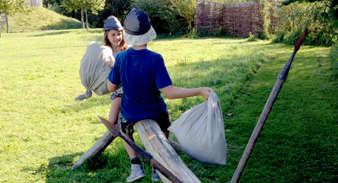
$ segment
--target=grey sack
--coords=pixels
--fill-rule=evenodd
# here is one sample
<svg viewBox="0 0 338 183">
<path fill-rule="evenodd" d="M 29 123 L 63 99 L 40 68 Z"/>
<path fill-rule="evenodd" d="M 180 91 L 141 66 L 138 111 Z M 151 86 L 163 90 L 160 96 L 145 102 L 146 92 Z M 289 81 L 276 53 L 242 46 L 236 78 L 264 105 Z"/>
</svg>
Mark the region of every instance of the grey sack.
<svg viewBox="0 0 338 183">
<path fill-rule="evenodd" d="M 95 42 L 92 42 L 88 47 L 85 54 L 81 60 L 80 69 L 79 74 L 80 72 L 80 77 L 82 85 L 88 90 L 93 91 L 98 95 L 103 95 L 108 93 L 107 84 L 107 77 L 109 74 L 114 63 L 114 59 L 111 48 L 107 46 L 101 46 Z"/>
<path fill-rule="evenodd" d="M 224 165 L 226 162 L 226 156 L 227 146 L 224 131 L 224 122 L 222 114 L 221 109 L 217 95 L 212 91 L 207 101 L 193 107 L 187 111 L 182 114 L 175 122 L 173 122 L 168 130 L 174 133 L 180 146 L 182 150 L 195 159 L 199 160 L 199 161 L 211 164 L 217 164 Z"/>
</svg>

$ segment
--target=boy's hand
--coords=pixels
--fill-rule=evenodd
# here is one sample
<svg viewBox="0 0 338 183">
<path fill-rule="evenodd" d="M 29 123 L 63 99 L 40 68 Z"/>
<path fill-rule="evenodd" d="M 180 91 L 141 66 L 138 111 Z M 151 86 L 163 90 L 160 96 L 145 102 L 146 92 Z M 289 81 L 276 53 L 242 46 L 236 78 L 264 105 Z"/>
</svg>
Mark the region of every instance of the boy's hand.
<svg viewBox="0 0 338 183">
<path fill-rule="evenodd" d="M 202 87 L 200 93 L 201 96 L 206 100 L 207 100 L 212 90 L 211 88 L 206 87 Z"/>
</svg>

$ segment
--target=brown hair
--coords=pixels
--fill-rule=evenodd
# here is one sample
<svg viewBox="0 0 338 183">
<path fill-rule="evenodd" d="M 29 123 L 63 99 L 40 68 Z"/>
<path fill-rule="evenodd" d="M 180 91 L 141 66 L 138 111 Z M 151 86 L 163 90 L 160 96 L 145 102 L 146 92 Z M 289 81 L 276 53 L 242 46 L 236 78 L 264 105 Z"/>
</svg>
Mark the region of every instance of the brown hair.
<svg viewBox="0 0 338 183">
<path fill-rule="evenodd" d="M 122 32 L 122 39 L 119 46 L 120 51 L 122 51 L 128 49 L 128 47 L 126 43 L 125 44 L 124 35 L 124 31 L 122 30 L 117 30 Z M 109 31 L 110 30 L 104 32 L 104 42 L 105 46 L 108 46 L 112 48 L 112 46 L 108 38 L 108 34 L 107 34 Z"/>
</svg>

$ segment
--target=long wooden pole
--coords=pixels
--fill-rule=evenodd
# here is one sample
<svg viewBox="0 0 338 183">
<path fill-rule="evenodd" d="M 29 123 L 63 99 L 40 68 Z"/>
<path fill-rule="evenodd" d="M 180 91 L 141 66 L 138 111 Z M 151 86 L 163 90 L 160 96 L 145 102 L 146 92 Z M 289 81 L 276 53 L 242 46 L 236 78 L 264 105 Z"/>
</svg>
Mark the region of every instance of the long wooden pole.
<svg viewBox="0 0 338 183">
<path fill-rule="evenodd" d="M 305 38 L 308 32 L 306 28 L 304 32 L 303 32 L 298 40 L 295 45 L 294 50 L 288 62 L 287 62 L 282 70 L 279 75 L 276 82 L 275 83 L 268 99 L 261 114 L 248 142 L 246 147 L 243 153 L 239 163 L 232 177 L 231 182 L 232 183 L 236 183 L 238 182 L 245 167 L 248 159 L 254 147 L 259 136 L 266 121 L 274 103 L 283 85 L 283 84 L 287 77 L 292 63 L 296 54 Z"/>
</svg>

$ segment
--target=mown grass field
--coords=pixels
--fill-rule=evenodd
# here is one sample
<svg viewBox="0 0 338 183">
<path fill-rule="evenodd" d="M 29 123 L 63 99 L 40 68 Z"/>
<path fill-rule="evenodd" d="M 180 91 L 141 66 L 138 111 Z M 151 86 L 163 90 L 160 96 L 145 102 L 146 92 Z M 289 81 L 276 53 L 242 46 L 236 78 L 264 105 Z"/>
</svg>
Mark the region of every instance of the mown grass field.
<svg viewBox="0 0 338 183">
<path fill-rule="evenodd" d="M 96 164 L 87 164 L 71 172 L 71 166 L 105 131 L 105 127 L 100 124 L 96 116 L 108 116 L 110 101 L 108 96 L 95 96 L 86 101 L 80 102 L 74 101 L 74 97 L 83 92 L 78 73 L 80 60 L 89 42 L 94 40 L 101 41 L 102 37 L 101 29 L 89 32 L 78 30 L 61 30 L 40 32 L 3 34 L 0 41 L 0 182 L 18 183 L 25 182 L 46 182 L 50 183 L 79 182 L 124 182 L 129 172 L 129 160 L 120 140 L 115 141 L 103 154 Z M 338 140 L 338 104 L 338 83 L 332 63 L 337 64 L 337 58 L 329 56 L 334 49 L 319 47 L 303 46 L 297 55 L 289 76 L 272 111 L 242 178 L 242 182 L 338 182 L 338 152 L 337 148 Z M 180 152 L 181 157 L 202 182 L 217 182 L 221 183 L 229 181 L 260 113 L 280 70 L 291 54 L 293 47 L 280 44 L 272 44 L 266 41 L 248 42 L 244 39 L 211 38 L 195 39 L 178 38 L 158 40 L 150 44 L 150 48 L 163 54 L 170 74 L 176 86 L 187 87 L 207 86 L 213 88 L 220 98 L 224 116 L 225 131 L 229 149 L 227 166 L 206 166 L 192 159 Z M 199 97 L 179 100 L 167 101 L 172 122 L 184 111 L 202 101 Z M 140 182 L 150 182 L 150 168 L 146 165 L 147 177 Z"/>
</svg>

